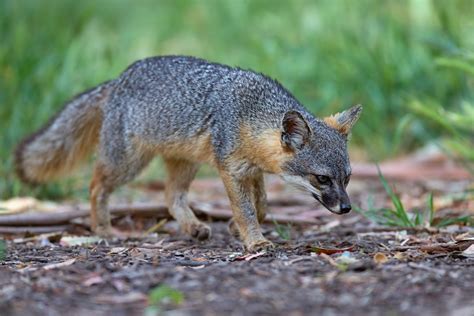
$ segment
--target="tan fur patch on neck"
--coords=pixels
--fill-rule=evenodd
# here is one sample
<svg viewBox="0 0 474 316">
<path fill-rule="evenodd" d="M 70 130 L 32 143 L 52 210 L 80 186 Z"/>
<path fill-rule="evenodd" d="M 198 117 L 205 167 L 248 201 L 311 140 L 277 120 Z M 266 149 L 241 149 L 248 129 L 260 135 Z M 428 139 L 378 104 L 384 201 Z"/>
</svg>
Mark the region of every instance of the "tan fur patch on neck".
<svg viewBox="0 0 474 316">
<path fill-rule="evenodd" d="M 262 169 L 267 172 L 278 174 L 282 172 L 281 166 L 282 166 L 284 162 L 291 158 L 293 154 L 291 152 L 285 151 L 281 143 L 281 131 L 278 129 L 267 129 L 254 134 L 249 126 L 244 125 L 241 126 L 240 135 L 241 142 L 237 154 L 242 158 L 250 161 Z"/>
</svg>

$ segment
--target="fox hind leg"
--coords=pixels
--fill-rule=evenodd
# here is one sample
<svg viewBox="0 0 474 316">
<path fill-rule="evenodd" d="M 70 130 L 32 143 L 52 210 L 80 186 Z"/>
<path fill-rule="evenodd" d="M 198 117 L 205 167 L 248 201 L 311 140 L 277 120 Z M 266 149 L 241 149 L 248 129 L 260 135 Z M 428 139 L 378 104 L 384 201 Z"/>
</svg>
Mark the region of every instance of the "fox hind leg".
<svg viewBox="0 0 474 316">
<path fill-rule="evenodd" d="M 108 159 L 107 157 L 101 156 L 97 162 L 94 171 L 90 187 L 91 219 L 91 226 L 93 231 L 98 235 L 106 237 L 115 235 L 112 231 L 110 213 L 108 207 L 108 200 L 111 193 L 118 187 L 130 181 L 145 167 L 146 167 L 153 157 L 152 152 L 145 151 L 136 149 L 120 153 L 115 152 L 115 159 Z"/>
<path fill-rule="evenodd" d="M 183 231 L 195 238 L 201 240 L 208 239 L 211 234 L 211 230 L 209 226 L 198 220 L 188 204 L 187 196 L 190 185 L 198 169 L 198 165 L 194 163 L 185 160 L 171 159 L 167 158 L 164 159 L 168 175 L 166 185 L 165 193 L 169 211 L 172 216 L 176 219 Z"/>
<path fill-rule="evenodd" d="M 111 234 L 111 225 L 110 216 L 108 208 L 108 199 L 110 194 L 113 190 L 113 184 L 106 180 L 108 179 L 104 165 L 97 163 L 94 172 L 90 187 L 91 220 L 91 227 L 93 232 L 102 236 L 107 236 Z"/>
</svg>

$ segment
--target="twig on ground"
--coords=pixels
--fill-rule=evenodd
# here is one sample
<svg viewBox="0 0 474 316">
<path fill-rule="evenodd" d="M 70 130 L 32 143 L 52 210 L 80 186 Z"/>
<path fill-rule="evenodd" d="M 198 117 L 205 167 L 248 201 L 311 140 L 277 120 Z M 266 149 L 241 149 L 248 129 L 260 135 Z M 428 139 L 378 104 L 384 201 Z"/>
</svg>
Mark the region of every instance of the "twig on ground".
<svg viewBox="0 0 474 316">
<path fill-rule="evenodd" d="M 431 253 L 447 253 L 459 251 L 463 251 L 470 246 L 474 244 L 474 240 L 462 240 L 462 241 L 446 243 L 440 243 L 427 245 L 407 246 L 403 246 L 395 247 L 391 250 L 396 251 L 419 250 L 424 252 Z"/>
<path fill-rule="evenodd" d="M 55 232 L 60 232 L 69 230 L 72 226 L 73 225 L 55 225 L 53 226 L 0 226 L 0 234 L 22 234 L 26 233 L 39 234 Z"/>
<path fill-rule="evenodd" d="M 89 216 L 89 206 L 81 206 L 76 209 L 54 212 L 29 213 L 0 216 L 0 225 L 3 225 L 5 233 L 15 232 L 15 230 L 5 226 L 19 226 L 17 230 L 21 231 L 27 226 L 38 226 L 59 225 L 68 223 L 72 220 Z M 148 203 L 140 203 L 142 204 L 118 205 L 110 207 L 111 214 L 116 216 L 133 215 L 163 219 L 172 219 L 166 206 Z M 231 210 L 225 209 L 219 209 L 211 206 L 200 207 L 200 204 L 192 204 L 191 207 L 195 212 L 197 216 L 208 216 L 215 220 L 227 220 L 231 218 L 232 214 Z M 273 214 L 266 219 L 267 222 L 275 221 L 282 224 L 290 223 L 297 224 L 315 224 L 316 220 L 307 216 L 290 215 L 282 214 Z M 40 232 L 47 232 L 45 228 Z M 33 231 L 30 227 L 28 231 Z"/>
<path fill-rule="evenodd" d="M 433 233 L 437 233 L 441 230 L 437 228 L 413 227 L 386 227 L 380 226 L 382 227 L 376 226 L 378 227 L 371 227 L 349 228 L 339 228 L 336 230 L 331 230 L 323 232 L 319 232 L 315 235 L 324 235 L 330 232 L 336 232 L 341 235 L 348 234 L 367 234 L 374 233 L 391 232 L 406 231 L 412 233 L 418 233 L 422 232 Z"/>
<path fill-rule="evenodd" d="M 67 266 L 72 265 L 76 260 L 77 259 L 74 258 L 61 262 L 49 264 L 42 267 L 45 270 L 50 270 Z"/>
<path fill-rule="evenodd" d="M 148 235 L 155 232 L 159 230 L 166 224 L 167 220 L 168 219 L 162 219 L 156 224 L 150 228 L 145 232 L 145 235 Z"/>
</svg>

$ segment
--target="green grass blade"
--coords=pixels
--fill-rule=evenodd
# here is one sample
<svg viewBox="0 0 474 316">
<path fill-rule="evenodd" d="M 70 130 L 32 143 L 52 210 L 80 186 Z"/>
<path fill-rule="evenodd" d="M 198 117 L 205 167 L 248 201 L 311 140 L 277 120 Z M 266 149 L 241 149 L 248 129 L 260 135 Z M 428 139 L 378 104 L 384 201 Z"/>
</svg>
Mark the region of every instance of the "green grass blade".
<svg viewBox="0 0 474 316">
<path fill-rule="evenodd" d="M 435 226 L 439 227 L 443 227 L 451 225 L 458 224 L 473 225 L 471 224 L 474 219 L 473 216 L 459 216 L 461 217 L 447 218 L 442 220 Z"/>
<path fill-rule="evenodd" d="M 428 222 L 429 226 L 432 226 L 433 221 L 434 217 L 435 209 L 434 211 L 433 194 L 431 191 L 429 195 L 428 194 L 427 205 L 429 214 L 429 218 Z"/>
<path fill-rule="evenodd" d="M 377 167 L 379 178 L 385 190 L 390 197 L 395 208 L 395 212 L 397 217 L 402 221 L 403 225 L 403 226 L 412 227 L 414 226 L 414 224 L 409 218 L 405 210 L 401 201 L 398 197 L 393 191 L 388 183 L 384 177 L 378 164 L 377 163 Z"/>
</svg>

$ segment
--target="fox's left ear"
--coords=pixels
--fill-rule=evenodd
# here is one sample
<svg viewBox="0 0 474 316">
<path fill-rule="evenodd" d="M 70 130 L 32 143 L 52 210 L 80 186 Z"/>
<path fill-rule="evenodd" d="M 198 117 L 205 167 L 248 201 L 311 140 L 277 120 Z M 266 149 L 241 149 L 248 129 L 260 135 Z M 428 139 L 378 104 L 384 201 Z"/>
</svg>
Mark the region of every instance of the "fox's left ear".
<svg viewBox="0 0 474 316">
<path fill-rule="evenodd" d="M 302 149 L 308 142 L 311 134 L 311 130 L 308 124 L 304 118 L 303 118 L 302 114 L 296 111 L 289 111 L 286 112 L 282 121 L 282 126 L 281 141 L 283 146 L 288 149 L 292 151 L 296 151 Z"/>
<path fill-rule="evenodd" d="M 356 105 L 347 110 L 343 111 L 344 112 L 337 113 L 328 117 L 324 118 L 324 122 L 329 126 L 335 129 L 345 136 L 349 134 L 352 128 L 357 121 L 360 116 L 362 109 L 362 105 Z"/>
</svg>

